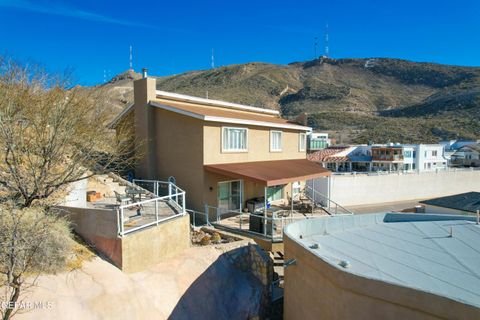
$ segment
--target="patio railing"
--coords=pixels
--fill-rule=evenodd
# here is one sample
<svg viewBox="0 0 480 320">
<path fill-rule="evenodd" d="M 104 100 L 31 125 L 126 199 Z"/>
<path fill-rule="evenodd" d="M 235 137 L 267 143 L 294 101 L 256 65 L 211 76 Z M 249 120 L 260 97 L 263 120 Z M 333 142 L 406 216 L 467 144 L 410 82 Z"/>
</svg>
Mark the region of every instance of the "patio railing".
<svg viewBox="0 0 480 320">
<path fill-rule="evenodd" d="M 352 212 L 331 199 L 325 195 L 320 193 L 311 186 L 306 183 L 305 189 L 305 193 L 309 199 L 313 202 L 314 206 L 318 206 L 325 210 L 328 214 L 332 215 L 347 214 L 354 214 Z"/>
<path fill-rule="evenodd" d="M 119 206 L 117 210 L 118 231 L 120 238 L 132 232 L 158 224 L 181 215 L 186 215 L 186 192 L 171 182 L 167 182 L 151 180 L 132 180 L 135 185 L 151 192 L 151 198 L 146 200 L 131 203 Z"/>
<path fill-rule="evenodd" d="M 206 206 L 206 212 L 210 213 L 209 217 L 215 217 L 208 222 L 215 226 L 219 226 L 230 229 L 240 231 L 244 233 L 265 237 L 270 239 L 273 241 L 282 241 L 283 237 L 283 228 L 289 224 L 296 221 L 317 217 L 319 217 L 319 214 L 306 213 L 302 213 L 296 210 L 276 210 L 268 209 L 265 216 L 263 209 L 254 213 L 246 212 L 242 212 L 238 210 L 233 210 L 223 209 L 211 206 Z"/>
</svg>

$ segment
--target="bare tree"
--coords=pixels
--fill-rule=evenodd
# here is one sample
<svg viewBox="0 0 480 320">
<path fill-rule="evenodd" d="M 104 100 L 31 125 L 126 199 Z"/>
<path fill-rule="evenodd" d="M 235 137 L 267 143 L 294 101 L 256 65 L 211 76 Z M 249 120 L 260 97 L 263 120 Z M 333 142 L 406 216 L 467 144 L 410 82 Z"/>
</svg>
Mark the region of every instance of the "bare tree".
<svg viewBox="0 0 480 320">
<path fill-rule="evenodd" d="M 35 285 L 37 276 L 42 273 L 54 273 L 64 269 L 71 246 L 71 240 L 67 222 L 55 214 L 50 214 L 41 208 L 35 207 L 19 209 L 8 203 L 0 206 L 0 283 L 5 291 L 0 297 L 1 306 L 0 310 L 3 320 L 9 319 L 20 310 L 25 310 L 19 307 L 22 292 L 27 288 Z"/>
<path fill-rule="evenodd" d="M 51 76 L 39 68 L 25 67 L 9 60 L 0 59 L 0 197 L 13 199 L 22 206 L 27 207 L 37 200 L 45 200 L 56 191 L 64 186 L 89 176 L 106 170 L 115 171 L 118 167 L 130 162 L 129 155 L 133 154 L 129 143 L 125 143 L 124 139 L 106 126 L 112 116 L 104 105 L 106 97 L 100 88 L 89 90 L 79 87 L 67 88 L 66 82 L 58 77 Z"/>
</svg>

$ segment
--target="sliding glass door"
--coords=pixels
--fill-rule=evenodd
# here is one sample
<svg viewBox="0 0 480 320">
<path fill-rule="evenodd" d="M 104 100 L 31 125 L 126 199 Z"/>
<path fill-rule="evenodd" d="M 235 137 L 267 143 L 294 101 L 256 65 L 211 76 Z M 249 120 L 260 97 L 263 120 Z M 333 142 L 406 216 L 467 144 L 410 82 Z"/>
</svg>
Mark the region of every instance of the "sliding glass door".
<svg viewBox="0 0 480 320">
<path fill-rule="evenodd" d="M 218 208 L 226 210 L 239 210 L 241 206 L 242 196 L 242 184 L 240 180 L 236 181 L 218 182 L 218 193 L 217 197 L 218 201 Z"/>
</svg>

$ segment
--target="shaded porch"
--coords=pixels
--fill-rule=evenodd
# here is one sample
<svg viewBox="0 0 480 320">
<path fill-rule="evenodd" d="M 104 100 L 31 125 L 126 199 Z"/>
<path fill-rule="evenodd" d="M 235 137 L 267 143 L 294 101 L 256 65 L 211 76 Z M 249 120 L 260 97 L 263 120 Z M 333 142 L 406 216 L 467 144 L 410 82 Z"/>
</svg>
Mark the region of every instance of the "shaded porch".
<svg viewBox="0 0 480 320">
<path fill-rule="evenodd" d="M 214 177 L 218 184 L 216 203 L 212 201 L 204 207 L 208 222 L 216 227 L 227 229 L 233 232 L 238 232 L 251 237 L 272 243 L 282 241 L 284 226 L 292 222 L 302 219 L 324 216 L 349 211 L 333 202 L 325 195 L 321 195 L 312 185 L 316 179 L 323 178 L 327 179 L 332 173 L 318 164 L 304 159 L 269 161 L 211 165 L 204 166 L 207 173 Z"/>
</svg>

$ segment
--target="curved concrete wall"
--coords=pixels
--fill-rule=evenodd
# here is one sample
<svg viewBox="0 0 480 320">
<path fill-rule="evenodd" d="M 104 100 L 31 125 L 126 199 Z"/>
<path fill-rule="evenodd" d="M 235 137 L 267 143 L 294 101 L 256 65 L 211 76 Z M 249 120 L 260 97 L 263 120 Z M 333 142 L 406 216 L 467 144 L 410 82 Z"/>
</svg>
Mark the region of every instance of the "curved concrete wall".
<svg viewBox="0 0 480 320">
<path fill-rule="evenodd" d="M 296 264 L 285 268 L 284 319 L 432 319 L 480 319 L 480 309 L 440 296 L 421 291 L 355 275 L 325 261 L 295 240 L 299 235 L 308 236 L 309 233 L 318 231 L 317 226 L 312 226 L 312 222 L 318 223 L 327 219 L 305 220 L 288 226 L 284 233 L 285 261 L 296 258 Z"/>
</svg>

